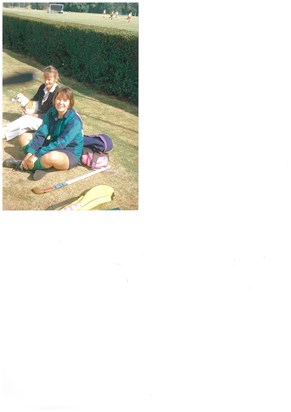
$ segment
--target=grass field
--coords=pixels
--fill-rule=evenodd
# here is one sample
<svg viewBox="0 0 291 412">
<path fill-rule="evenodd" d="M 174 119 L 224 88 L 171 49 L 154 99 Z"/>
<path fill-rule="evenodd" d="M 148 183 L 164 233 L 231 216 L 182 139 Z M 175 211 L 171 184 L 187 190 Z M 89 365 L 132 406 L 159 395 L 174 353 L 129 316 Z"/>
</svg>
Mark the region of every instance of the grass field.
<svg viewBox="0 0 291 412">
<path fill-rule="evenodd" d="M 116 18 L 110 19 L 108 15 L 104 16 L 100 14 L 85 13 L 65 12 L 63 14 L 55 13 L 48 13 L 44 10 L 34 10 L 23 8 L 3 8 L 3 13 L 29 17 L 35 17 L 40 20 L 44 20 L 53 22 L 62 22 L 69 23 L 82 24 L 94 26 L 98 26 L 107 27 L 138 32 L 138 24 L 139 18 L 133 15 L 131 22 L 128 22 L 126 16 L 122 16 L 120 15 Z"/>
<path fill-rule="evenodd" d="M 112 172 L 105 172 L 91 177 L 58 190 L 42 195 L 34 195 L 31 190 L 34 186 L 46 187 L 69 180 L 89 172 L 85 167 L 80 166 L 68 171 L 57 171 L 47 174 L 42 180 L 35 182 L 29 179 L 30 174 L 23 172 L 16 172 L 6 168 L 2 168 L 2 181 L 3 185 L 2 198 L 2 210 L 45 210 L 55 204 L 80 195 L 83 191 L 100 184 L 104 184 L 114 187 L 115 196 L 112 202 L 97 207 L 101 210 L 118 207 L 122 210 L 138 210 L 138 110 L 136 106 L 114 97 L 105 95 L 68 78 L 62 77 L 59 86 L 68 86 L 73 89 L 76 103 L 75 108 L 82 118 L 85 134 L 105 133 L 112 137 L 114 147 L 110 155 L 110 163 Z M 35 80 L 28 83 L 17 85 L 7 85 L 3 87 L 2 110 L 2 122 L 3 126 L 20 116 L 21 110 L 16 104 L 10 101 L 20 91 L 30 98 L 34 95 L 41 82 Z M 3 55 L 3 77 L 32 70 L 42 75 L 42 66 L 37 62 L 15 53 L 4 50 Z M 23 156 L 16 138 L 8 142 L 4 140 L 2 145 L 3 153 L 3 160 L 11 157 L 22 158 Z"/>
</svg>

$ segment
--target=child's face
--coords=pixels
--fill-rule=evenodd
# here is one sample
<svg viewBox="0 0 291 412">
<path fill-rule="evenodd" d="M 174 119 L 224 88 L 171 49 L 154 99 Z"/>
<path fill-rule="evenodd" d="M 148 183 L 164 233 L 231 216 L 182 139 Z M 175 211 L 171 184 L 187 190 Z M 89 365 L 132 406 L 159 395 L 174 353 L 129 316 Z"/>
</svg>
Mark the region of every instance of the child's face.
<svg viewBox="0 0 291 412">
<path fill-rule="evenodd" d="M 70 101 L 66 95 L 62 94 L 58 94 L 56 97 L 55 102 L 55 107 L 58 113 L 59 117 L 61 117 L 66 113 L 70 106 Z"/>
<path fill-rule="evenodd" d="M 54 85 L 56 83 L 56 79 L 54 74 L 50 73 L 44 73 L 44 82 L 47 89 L 47 90 L 51 90 L 51 89 Z"/>
</svg>

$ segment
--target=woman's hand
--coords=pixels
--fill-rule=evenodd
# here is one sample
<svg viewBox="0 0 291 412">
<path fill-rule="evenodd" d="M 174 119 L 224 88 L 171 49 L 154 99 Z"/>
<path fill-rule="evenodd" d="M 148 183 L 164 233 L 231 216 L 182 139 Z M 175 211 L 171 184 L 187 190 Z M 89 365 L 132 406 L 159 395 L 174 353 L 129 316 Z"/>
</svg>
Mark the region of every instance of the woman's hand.
<svg viewBox="0 0 291 412">
<path fill-rule="evenodd" d="M 34 165 L 35 161 L 36 163 L 37 157 L 35 155 L 28 153 L 24 158 L 22 161 L 22 165 L 24 169 L 32 169 Z"/>
</svg>

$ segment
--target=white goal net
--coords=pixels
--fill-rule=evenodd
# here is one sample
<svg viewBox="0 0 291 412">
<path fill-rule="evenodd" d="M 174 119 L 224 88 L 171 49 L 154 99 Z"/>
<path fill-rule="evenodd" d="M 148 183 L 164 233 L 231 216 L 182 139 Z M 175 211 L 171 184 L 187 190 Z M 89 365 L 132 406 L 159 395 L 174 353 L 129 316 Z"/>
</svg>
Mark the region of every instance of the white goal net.
<svg viewBox="0 0 291 412">
<path fill-rule="evenodd" d="M 48 13 L 63 13 L 64 5 L 62 4 L 49 4 L 48 11 Z"/>
</svg>

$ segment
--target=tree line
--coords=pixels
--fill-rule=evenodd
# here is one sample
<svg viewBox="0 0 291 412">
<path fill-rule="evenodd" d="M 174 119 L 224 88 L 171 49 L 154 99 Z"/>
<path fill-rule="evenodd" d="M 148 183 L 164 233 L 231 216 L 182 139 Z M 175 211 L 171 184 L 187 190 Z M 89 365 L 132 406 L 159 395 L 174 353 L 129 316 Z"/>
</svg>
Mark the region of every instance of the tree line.
<svg viewBox="0 0 291 412">
<path fill-rule="evenodd" d="M 57 2 L 45 3 L 19 3 L 15 2 L 11 3 L 3 3 L 3 7 L 31 7 L 31 9 L 38 9 L 40 10 L 48 8 L 48 4 L 63 4 L 64 8 L 64 12 L 69 11 L 73 12 L 88 13 L 94 13 L 103 14 L 105 9 L 106 14 L 114 13 L 118 12 L 119 15 L 127 15 L 131 12 L 133 16 L 138 16 L 138 3 L 76 3 L 61 3 Z"/>
</svg>

